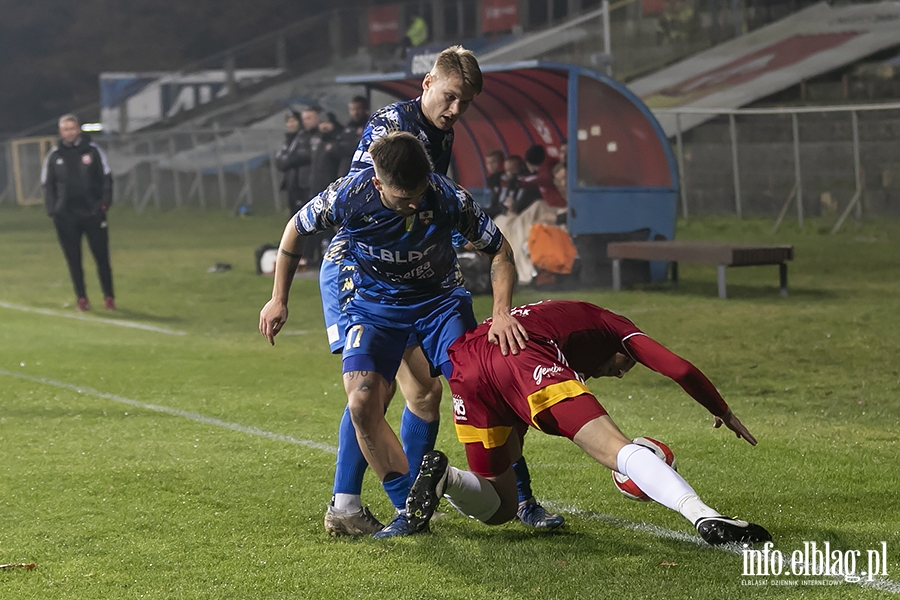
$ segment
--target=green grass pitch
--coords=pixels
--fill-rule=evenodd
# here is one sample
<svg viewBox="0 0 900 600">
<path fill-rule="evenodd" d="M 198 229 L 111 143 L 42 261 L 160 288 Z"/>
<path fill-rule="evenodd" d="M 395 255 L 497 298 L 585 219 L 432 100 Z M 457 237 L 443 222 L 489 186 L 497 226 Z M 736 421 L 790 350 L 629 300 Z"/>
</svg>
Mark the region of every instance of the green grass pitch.
<svg viewBox="0 0 900 600">
<path fill-rule="evenodd" d="M 0 568 L 0 599 L 187 598 L 345 599 L 808 598 L 900 598 L 900 299 L 900 223 L 847 224 L 837 236 L 827 235 L 829 223 L 809 221 L 803 231 L 789 225 L 773 236 L 770 221 L 705 218 L 679 223 L 679 238 L 795 244 L 796 258 L 789 268 L 790 297 L 778 297 L 776 266 L 729 269 L 729 300 L 716 299 L 715 267 L 682 264 L 680 287 L 649 286 L 616 294 L 602 289 L 552 295 L 583 299 L 623 313 L 649 334 L 702 369 L 761 443 L 755 448 L 712 426 L 712 417 L 673 383 L 639 366 L 623 380 L 589 382 L 625 434 L 654 436 L 673 447 L 681 472 L 707 502 L 724 513 L 753 520 L 770 529 L 786 561 L 807 542 L 862 553 L 856 570 L 866 570 L 866 550 L 887 548 L 884 572 L 867 585 L 814 576 L 744 577 L 742 554 L 704 546 L 686 520 L 660 506 L 629 501 L 615 490 L 609 474 L 566 440 L 530 432 L 525 447 L 538 497 L 568 518 L 561 532 L 541 535 L 514 523 L 491 529 L 443 507 L 449 516 L 433 524 L 433 534 L 392 541 L 329 539 L 321 523 L 331 491 L 336 433 L 345 398 L 339 385 L 340 359 L 327 353 L 316 281 L 295 280 L 287 325 L 272 349 L 257 331 L 258 312 L 271 293 L 271 279 L 254 274 L 254 248 L 279 239 L 286 219 L 278 214 L 238 218 L 189 210 L 138 215 L 125 208 L 114 209 L 109 220 L 118 312 L 105 312 L 90 255 L 84 256 L 92 312 L 77 316 L 69 278 L 50 223 L 39 208 L 6 207 L 0 216 L 0 564 L 36 563 L 36 569 Z M 463 452 L 453 433 L 447 387 L 438 446 L 463 467 Z M 390 518 L 390 504 L 372 476 L 367 475 L 363 499 L 382 520 Z M 551 296 L 531 290 L 520 290 L 517 305 Z M 479 318 L 489 315 L 489 297 L 474 301 Z M 399 396 L 387 417 L 396 427 L 401 403 Z M 207 272 L 217 262 L 230 263 L 231 271 Z"/>
</svg>

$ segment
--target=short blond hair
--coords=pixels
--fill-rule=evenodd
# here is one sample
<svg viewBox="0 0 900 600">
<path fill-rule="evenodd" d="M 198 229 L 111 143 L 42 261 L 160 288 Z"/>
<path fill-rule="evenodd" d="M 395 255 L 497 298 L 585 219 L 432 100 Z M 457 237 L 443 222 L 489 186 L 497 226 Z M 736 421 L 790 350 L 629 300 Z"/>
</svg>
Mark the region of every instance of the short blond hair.
<svg viewBox="0 0 900 600">
<path fill-rule="evenodd" d="M 437 72 L 447 75 L 455 75 L 461 78 L 464 83 L 472 88 L 476 94 L 482 93 L 483 85 L 483 76 L 477 60 L 473 52 L 459 45 L 455 45 L 447 48 L 439 54 L 432 69 L 432 73 L 436 76 Z"/>
</svg>

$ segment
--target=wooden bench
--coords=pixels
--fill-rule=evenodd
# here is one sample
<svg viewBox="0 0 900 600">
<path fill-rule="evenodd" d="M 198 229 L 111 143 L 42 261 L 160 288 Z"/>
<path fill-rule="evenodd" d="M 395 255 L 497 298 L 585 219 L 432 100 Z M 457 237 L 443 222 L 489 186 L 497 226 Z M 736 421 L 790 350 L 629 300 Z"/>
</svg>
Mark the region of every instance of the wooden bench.
<svg viewBox="0 0 900 600">
<path fill-rule="evenodd" d="M 612 261 L 613 290 L 617 291 L 621 289 L 621 259 L 631 259 L 670 262 L 672 267 L 672 281 L 675 286 L 678 282 L 678 262 L 713 264 L 718 265 L 718 296 L 723 299 L 727 297 L 725 271 L 726 267 L 779 264 L 781 296 L 787 296 L 787 266 L 785 261 L 793 260 L 793 245 L 769 245 L 753 246 L 718 243 L 675 241 L 644 241 L 642 242 L 614 242 L 607 245 L 607 255 Z"/>
</svg>

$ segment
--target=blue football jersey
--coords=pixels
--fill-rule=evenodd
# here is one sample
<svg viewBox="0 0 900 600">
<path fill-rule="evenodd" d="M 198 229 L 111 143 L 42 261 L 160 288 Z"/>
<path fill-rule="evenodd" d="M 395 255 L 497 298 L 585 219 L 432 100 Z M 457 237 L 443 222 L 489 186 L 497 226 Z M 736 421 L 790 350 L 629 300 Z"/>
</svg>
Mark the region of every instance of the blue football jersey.
<svg viewBox="0 0 900 600">
<path fill-rule="evenodd" d="M 363 132 L 353 159 L 350 170 L 351 174 L 372 166 L 372 160 L 368 150 L 373 142 L 388 133 L 396 131 L 405 131 L 417 137 L 424 145 L 436 172 L 446 175 L 450 165 L 454 135 L 452 129 L 445 131 L 436 127 L 428 121 L 421 109 L 421 97 L 410 100 L 393 103 L 374 112 L 370 117 Z"/>
<path fill-rule="evenodd" d="M 304 206 L 295 216 L 295 227 L 300 235 L 309 235 L 331 227 L 340 227 L 349 239 L 349 259 L 358 267 L 354 273 L 355 287 L 390 300 L 414 300 L 433 295 L 463 284 L 451 238 L 455 229 L 479 250 L 492 254 L 499 251 L 503 238 L 495 224 L 482 210 L 465 189 L 440 174 L 432 172 L 416 213 L 405 217 L 383 206 L 379 193 L 372 183 L 375 169 L 369 168 L 338 180 Z"/>
</svg>

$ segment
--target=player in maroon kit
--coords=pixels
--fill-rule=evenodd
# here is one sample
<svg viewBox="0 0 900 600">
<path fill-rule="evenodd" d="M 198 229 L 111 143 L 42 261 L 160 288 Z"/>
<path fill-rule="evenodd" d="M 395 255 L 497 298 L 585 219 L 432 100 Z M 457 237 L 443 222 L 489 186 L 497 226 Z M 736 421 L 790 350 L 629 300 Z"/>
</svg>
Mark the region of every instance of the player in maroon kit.
<svg viewBox="0 0 900 600">
<path fill-rule="evenodd" d="M 529 425 L 549 434 L 567 437 L 604 466 L 628 476 L 648 497 L 684 515 L 697 529 L 702 538 L 710 544 L 738 542 L 753 543 L 772 539 L 762 526 L 723 516 L 703 502 L 687 482 L 649 449 L 635 444 L 625 437 L 583 382 L 589 377 L 623 376 L 638 362 L 676 381 L 684 390 L 715 416 L 714 428 L 724 425 L 753 446 L 758 442 L 730 409 L 711 382 L 695 367 L 650 338 L 626 318 L 588 303 L 573 301 L 548 301 L 516 308 L 511 311 L 528 333 L 529 345 L 516 356 L 502 356 L 498 348 L 485 340 L 490 320 L 456 340 L 448 351 L 454 370 L 450 379 L 457 436 L 465 445 L 470 472 L 450 467 L 444 454 L 437 451 L 427 454 L 407 501 L 407 513 L 422 532 L 441 497 L 446 497 L 460 512 L 488 524 L 499 524 L 514 519 L 517 505 L 516 482 L 510 465 L 521 455 L 521 439 Z"/>
</svg>

